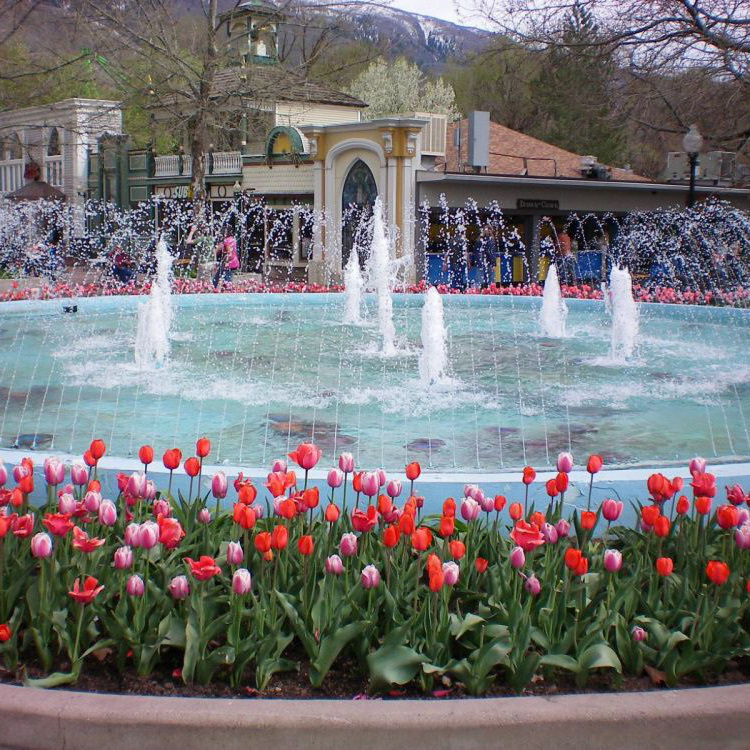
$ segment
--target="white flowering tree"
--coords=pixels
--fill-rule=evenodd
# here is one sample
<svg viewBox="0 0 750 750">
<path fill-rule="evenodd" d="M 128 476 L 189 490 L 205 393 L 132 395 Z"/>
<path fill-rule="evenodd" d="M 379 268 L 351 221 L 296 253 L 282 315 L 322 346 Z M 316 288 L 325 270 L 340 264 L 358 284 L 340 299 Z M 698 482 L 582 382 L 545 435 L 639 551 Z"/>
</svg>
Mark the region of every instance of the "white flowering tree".
<svg viewBox="0 0 750 750">
<path fill-rule="evenodd" d="M 369 65 L 351 84 L 348 93 L 364 101 L 369 105 L 363 116 L 369 119 L 385 116 L 417 112 L 427 112 L 452 115 L 457 114 L 454 90 L 450 84 L 439 78 L 434 80 L 427 78 L 417 66 L 402 57 L 391 63 L 381 59 Z"/>
</svg>

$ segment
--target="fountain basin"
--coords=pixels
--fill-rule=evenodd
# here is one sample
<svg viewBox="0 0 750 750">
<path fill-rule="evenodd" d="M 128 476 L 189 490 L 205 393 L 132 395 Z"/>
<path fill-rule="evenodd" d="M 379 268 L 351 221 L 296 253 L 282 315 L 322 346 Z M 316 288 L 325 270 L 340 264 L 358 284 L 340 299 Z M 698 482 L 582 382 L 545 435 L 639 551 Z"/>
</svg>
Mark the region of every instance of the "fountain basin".
<svg viewBox="0 0 750 750">
<path fill-rule="evenodd" d="M 323 449 L 325 466 L 343 449 L 354 453 L 357 466 L 397 471 L 413 459 L 438 476 L 466 475 L 483 482 L 526 465 L 551 468 L 559 451 L 571 449 L 577 458 L 600 451 L 608 468 L 666 467 L 702 453 L 713 464 L 742 462 L 750 457 L 750 353 L 747 349 L 750 310 L 640 304 L 640 337 L 633 357 L 623 365 L 610 358 L 610 322 L 600 301 L 568 300 L 567 337 L 546 339 L 536 333 L 540 299 L 466 295 L 443 297 L 448 353 L 447 380 L 428 388 L 420 383 L 419 366 L 422 298 L 415 295 L 394 295 L 395 355 L 380 354 L 376 297 L 364 295 L 365 324 L 343 325 L 344 295 L 244 294 L 175 296 L 170 360 L 162 367 L 140 370 L 133 360 L 137 298 L 77 299 L 78 313 L 62 315 L 63 301 L 3 303 L 0 340 L 5 356 L 0 366 L 0 437 L 2 447 L 80 455 L 94 436 L 105 439 L 110 457 L 133 458 L 142 442 L 154 444 L 157 454 L 176 444 L 186 450 L 201 433 L 212 436 L 214 460 L 218 466 L 264 467 L 303 440 L 313 440 Z"/>
</svg>

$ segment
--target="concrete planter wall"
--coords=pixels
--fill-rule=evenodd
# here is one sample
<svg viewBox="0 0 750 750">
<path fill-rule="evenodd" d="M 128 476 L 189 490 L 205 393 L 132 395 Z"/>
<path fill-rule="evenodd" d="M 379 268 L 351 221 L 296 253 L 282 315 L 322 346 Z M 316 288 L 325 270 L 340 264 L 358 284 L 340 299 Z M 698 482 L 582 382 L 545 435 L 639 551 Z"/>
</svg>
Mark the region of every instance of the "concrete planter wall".
<svg viewBox="0 0 750 750">
<path fill-rule="evenodd" d="M 618 748 L 636 750 L 746 750 L 750 745 L 750 685 L 672 691 L 466 700 L 385 701 L 208 699 L 139 697 L 36 690 L 0 685 L 0 750 L 149 750 L 221 749 L 330 750 L 336 748 L 434 750 L 487 750 L 492 747 L 507 750 L 614 750 Z"/>
</svg>

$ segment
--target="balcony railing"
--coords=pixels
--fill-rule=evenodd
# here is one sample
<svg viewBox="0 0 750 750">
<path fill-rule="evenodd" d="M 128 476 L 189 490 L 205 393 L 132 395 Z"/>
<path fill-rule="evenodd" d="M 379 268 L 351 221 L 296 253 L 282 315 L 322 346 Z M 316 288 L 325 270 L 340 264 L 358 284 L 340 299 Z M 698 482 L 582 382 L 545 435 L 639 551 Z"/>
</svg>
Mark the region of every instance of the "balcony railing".
<svg viewBox="0 0 750 750">
<path fill-rule="evenodd" d="M 242 174 L 242 152 L 214 152 L 206 156 L 206 175 L 225 175 Z M 155 164 L 154 177 L 159 178 L 185 176 L 192 176 L 192 156 L 169 155 L 171 156 L 158 156 L 154 159 Z"/>
<path fill-rule="evenodd" d="M 62 156 L 45 157 L 45 179 L 48 184 L 57 188 L 62 188 L 63 184 L 63 163 Z"/>
<path fill-rule="evenodd" d="M 4 194 L 12 192 L 22 187 L 24 183 L 23 175 L 24 173 L 24 159 L 12 160 L 0 161 L 0 194 Z"/>
</svg>

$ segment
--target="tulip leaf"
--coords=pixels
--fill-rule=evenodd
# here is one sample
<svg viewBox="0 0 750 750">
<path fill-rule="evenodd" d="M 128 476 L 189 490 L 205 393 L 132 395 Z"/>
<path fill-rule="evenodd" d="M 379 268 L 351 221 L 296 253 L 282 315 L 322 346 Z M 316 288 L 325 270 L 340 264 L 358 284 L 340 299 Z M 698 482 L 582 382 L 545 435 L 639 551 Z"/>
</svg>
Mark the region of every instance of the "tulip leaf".
<svg viewBox="0 0 750 750">
<path fill-rule="evenodd" d="M 569 655 L 561 654 L 545 654 L 540 661 L 540 665 L 563 669 L 575 673 L 579 672 L 579 665 L 578 661 Z"/>
<path fill-rule="evenodd" d="M 299 669 L 299 662 L 295 662 L 284 658 L 269 658 L 258 662 L 256 669 L 256 686 L 258 690 L 264 690 L 273 674 L 284 671 L 291 671 Z"/>
<path fill-rule="evenodd" d="M 185 629 L 185 651 L 183 660 L 182 677 L 185 683 L 191 683 L 194 677 L 200 653 L 200 640 L 195 612 L 191 611 L 188 617 Z"/>
<path fill-rule="evenodd" d="M 351 640 L 364 631 L 368 623 L 361 621 L 352 623 L 340 628 L 330 635 L 323 638 L 320 644 L 317 659 L 311 663 L 309 673 L 312 686 L 319 687 L 333 663 L 341 651 Z"/>
<path fill-rule="evenodd" d="M 304 648 L 309 658 L 314 661 L 318 654 L 318 645 L 312 635 L 307 629 L 299 614 L 286 595 L 274 589 L 274 594 L 280 602 L 283 609 L 293 628 Z"/>
<path fill-rule="evenodd" d="M 478 625 L 485 623 L 485 619 L 472 613 L 467 613 L 462 620 L 455 615 L 451 614 L 450 622 L 451 620 L 450 631 L 452 636 L 458 640 L 463 635 L 474 628 Z"/>
<path fill-rule="evenodd" d="M 622 666 L 619 658 L 611 647 L 602 643 L 588 647 L 580 656 L 578 662 L 581 670 L 589 670 L 603 668 L 610 668 L 615 669 L 618 673 L 622 673 Z"/>
<path fill-rule="evenodd" d="M 163 639 L 163 645 L 184 649 L 186 645 L 186 641 L 185 624 L 173 613 L 171 613 L 161 620 L 159 627 L 159 634 Z"/>
<path fill-rule="evenodd" d="M 664 650 L 668 652 L 675 648 L 678 644 L 685 641 L 690 640 L 688 636 L 685 633 L 678 631 L 671 633 L 664 648 Z"/>
<path fill-rule="evenodd" d="M 235 654 L 234 648 L 230 646 L 221 646 L 210 653 L 206 658 L 202 659 L 198 665 L 197 672 L 199 682 L 206 684 L 210 681 L 217 668 L 226 665 L 230 665 L 234 662 Z"/>
<path fill-rule="evenodd" d="M 402 685 L 412 680 L 425 660 L 423 656 L 412 649 L 405 646 L 383 646 L 376 651 L 369 654 L 367 658 L 367 662 L 370 674 L 370 687 L 373 692 L 385 689 L 392 685 Z"/>
<path fill-rule="evenodd" d="M 63 685 L 72 684 L 76 682 L 80 673 L 76 670 L 75 671 L 66 673 L 57 672 L 43 678 L 34 679 L 24 676 L 23 683 L 26 687 L 41 688 L 53 688 Z"/>
</svg>

